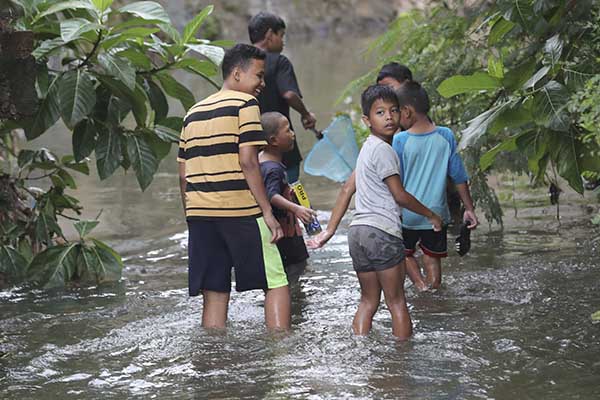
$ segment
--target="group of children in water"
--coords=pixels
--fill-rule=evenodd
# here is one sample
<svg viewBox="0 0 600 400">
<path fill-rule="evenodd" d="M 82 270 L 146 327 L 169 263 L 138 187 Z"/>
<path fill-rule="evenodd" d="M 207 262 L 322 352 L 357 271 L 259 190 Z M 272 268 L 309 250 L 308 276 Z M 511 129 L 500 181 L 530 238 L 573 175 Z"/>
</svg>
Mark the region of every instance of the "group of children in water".
<svg viewBox="0 0 600 400">
<path fill-rule="evenodd" d="M 235 269 L 236 291 L 259 289 L 265 290 L 265 318 L 268 329 L 290 329 L 290 305 L 289 282 L 297 279 L 304 269 L 308 255 L 299 222 L 309 223 L 315 216 L 315 211 L 294 202 L 283 159 L 295 145 L 295 137 L 288 116 L 272 111 L 264 112 L 260 98 L 271 70 L 264 68 L 269 53 L 253 45 L 239 44 L 226 51 L 222 66 L 224 83 L 221 90 L 194 105 L 185 116 L 178 155 L 180 184 L 189 232 L 189 292 L 191 297 L 203 293 L 202 325 L 208 328 L 225 328 L 231 284 L 231 267 Z M 412 335 L 412 325 L 404 293 L 405 273 L 420 291 L 436 289 L 441 285 L 441 259 L 447 255 L 446 226 L 449 221 L 446 188 L 448 177 L 454 182 L 465 209 L 463 219 L 471 230 L 478 224 L 468 186 L 468 179 L 452 131 L 435 125 L 428 115 L 430 104 L 425 88 L 413 80 L 409 69 L 395 62 L 382 67 L 375 84 L 365 89 L 361 97 L 362 119 L 371 132 L 363 145 L 353 174 L 340 191 L 329 222 L 324 231 L 309 241 L 309 247 L 320 248 L 333 236 L 354 194 L 356 207 L 348 233 L 348 245 L 361 290 L 361 299 L 352 325 L 355 334 L 364 335 L 370 331 L 373 317 L 379 306 L 382 291 L 392 318 L 392 334 L 404 340 Z M 413 257 L 418 243 L 423 253 L 424 275 Z M 276 27 L 267 27 L 262 34 L 283 37 Z"/>
</svg>

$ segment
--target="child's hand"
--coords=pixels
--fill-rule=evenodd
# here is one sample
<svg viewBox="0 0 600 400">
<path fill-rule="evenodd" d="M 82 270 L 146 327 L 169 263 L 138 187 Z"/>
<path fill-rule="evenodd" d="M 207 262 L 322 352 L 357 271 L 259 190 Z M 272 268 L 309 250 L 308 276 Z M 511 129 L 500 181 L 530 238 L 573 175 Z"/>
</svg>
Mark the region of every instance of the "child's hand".
<svg viewBox="0 0 600 400">
<path fill-rule="evenodd" d="M 301 206 L 298 205 L 295 209 L 294 211 L 294 215 L 302 221 L 303 223 L 308 224 L 317 216 L 316 211 L 312 210 L 312 209 Z"/>
<path fill-rule="evenodd" d="M 465 210 L 463 217 L 463 221 L 465 222 L 469 221 L 468 229 L 475 229 L 478 225 L 478 220 L 473 210 Z"/>
<path fill-rule="evenodd" d="M 314 237 L 307 240 L 306 244 L 309 249 L 317 249 L 323 247 L 329 240 L 334 234 L 334 232 L 331 232 L 327 230 L 325 230 L 320 233 Z"/>
<path fill-rule="evenodd" d="M 429 219 L 432 224 L 433 228 L 434 231 L 437 232 L 441 231 L 443 223 L 441 217 L 438 215 L 434 213 L 433 214 Z"/>
<path fill-rule="evenodd" d="M 279 223 L 275 218 L 272 213 L 263 213 L 263 218 L 265 223 L 268 227 L 271 232 L 272 237 L 271 239 L 271 243 L 275 243 L 280 240 L 283 236 L 283 231 Z"/>
</svg>

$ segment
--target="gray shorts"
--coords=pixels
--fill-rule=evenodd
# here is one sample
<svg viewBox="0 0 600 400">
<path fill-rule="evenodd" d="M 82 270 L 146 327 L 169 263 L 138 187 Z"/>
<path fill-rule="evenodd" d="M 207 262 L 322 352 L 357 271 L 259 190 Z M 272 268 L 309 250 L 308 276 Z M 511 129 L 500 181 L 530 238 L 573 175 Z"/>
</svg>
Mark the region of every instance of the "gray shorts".
<svg viewBox="0 0 600 400">
<path fill-rule="evenodd" d="M 357 225 L 349 227 L 348 238 L 348 242 L 350 254 L 353 261 L 353 266 L 356 272 L 365 272 L 385 270 L 399 264 L 404 260 L 405 256 L 404 246 L 402 238 L 391 235 L 379 229 L 365 225 Z"/>
</svg>

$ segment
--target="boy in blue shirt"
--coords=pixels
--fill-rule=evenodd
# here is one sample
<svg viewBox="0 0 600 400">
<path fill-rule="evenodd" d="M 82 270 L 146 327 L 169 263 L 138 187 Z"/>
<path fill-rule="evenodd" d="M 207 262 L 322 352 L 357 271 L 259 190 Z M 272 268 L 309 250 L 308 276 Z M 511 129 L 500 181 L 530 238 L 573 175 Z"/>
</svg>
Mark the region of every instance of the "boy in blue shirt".
<svg viewBox="0 0 600 400">
<path fill-rule="evenodd" d="M 452 131 L 448 128 L 436 126 L 427 115 L 430 108 L 428 95 L 423 87 L 417 82 L 409 81 L 397 89 L 400 111 L 400 124 L 405 130 L 395 135 L 392 146 L 399 157 L 404 187 L 417 199 L 434 212 L 441 215 L 445 225 L 450 222 L 446 193 L 447 177 L 451 178 L 465 207 L 463 218 L 469 229 L 474 229 L 478 223 L 468 185 L 468 177 L 461 158 L 457 151 L 457 144 Z M 440 287 L 442 278 L 441 271 L 441 258 L 447 257 L 447 235 L 446 228 L 439 232 L 434 232 L 431 228 L 431 223 L 425 218 L 406 209 L 402 216 L 402 234 L 406 251 L 407 273 L 419 290 L 436 289 Z M 414 255 L 418 242 L 423 254 L 425 276 L 422 276 Z"/>
</svg>

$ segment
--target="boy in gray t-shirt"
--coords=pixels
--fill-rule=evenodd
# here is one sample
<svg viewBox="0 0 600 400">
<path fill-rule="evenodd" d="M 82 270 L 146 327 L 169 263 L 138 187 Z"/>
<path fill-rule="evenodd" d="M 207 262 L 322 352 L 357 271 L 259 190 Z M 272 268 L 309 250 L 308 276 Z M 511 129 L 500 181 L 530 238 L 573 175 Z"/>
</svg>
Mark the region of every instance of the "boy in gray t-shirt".
<svg viewBox="0 0 600 400">
<path fill-rule="evenodd" d="M 440 217 L 424 206 L 404 190 L 400 177 L 400 166 L 398 158 L 391 146 L 392 139 L 399 127 L 399 110 L 397 97 L 392 88 L 375 84 L 364 91 L 361 98 L 364 122 L 370 129 L 371 133 L 361 150 L 357 162 L 355 178 L 356 192 L 356 212 L 348 233 L 348 242 L 354 268 L 360 283 L 361 291 L 361 300 L 354 318 L 353 327 L 355 334 L 364 335 L 370 331 L 373 317 L 379 305 L 382 290 L 392 318 L 392 333 L 403 340 L 412 335 L 412 325 L 405 298 L 403 286 L 405 277 L 404 249 L 400 225 L 401 207 L 425 216 L 431 221 L 434 230 L 440 231 L 442 222 Z M 347 202 L 338 202 L 332 213 L 332 219 L 338 221 L 347 207 Z M 319 246 L 325 243 L 333 234 L 337 224 L 332 229 L 328 228 L 315 242 Z M 350 182 L 349 190 L 354 190 L 354 183 Z"/>
</svg>

